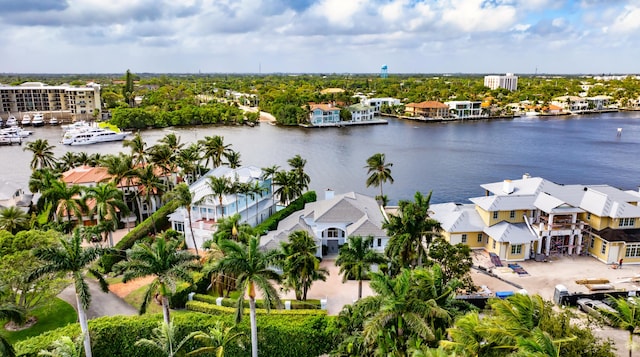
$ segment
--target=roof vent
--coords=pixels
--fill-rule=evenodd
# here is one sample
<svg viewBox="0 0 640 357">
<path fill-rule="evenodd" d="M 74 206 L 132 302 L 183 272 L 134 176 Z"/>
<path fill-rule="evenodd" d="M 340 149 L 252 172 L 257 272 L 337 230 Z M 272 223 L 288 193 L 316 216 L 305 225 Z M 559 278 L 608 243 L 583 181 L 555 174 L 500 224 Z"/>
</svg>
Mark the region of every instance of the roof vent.
<svg viewBox="0 0 640 357">
<path fill-rule="evenodd" d="M 513 184 L 511 180 L 504 180 L 503 185 L 503 192 L 507 194 L 510 194 L 514 192 L 514 188 Z"/>
</svg>

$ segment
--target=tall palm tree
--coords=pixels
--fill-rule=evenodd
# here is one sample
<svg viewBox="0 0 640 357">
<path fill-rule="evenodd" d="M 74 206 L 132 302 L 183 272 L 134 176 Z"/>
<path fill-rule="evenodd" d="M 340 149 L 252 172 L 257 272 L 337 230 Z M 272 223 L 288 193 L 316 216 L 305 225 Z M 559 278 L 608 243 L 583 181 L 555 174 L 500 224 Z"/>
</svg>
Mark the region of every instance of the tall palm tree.
<svg viewBox="0 0 640 357">
<path fill-rule="evenodd" d="M 386 163 L 385 158 L 385 154 L 381 153 L 377 153 L 369 157 L 366 161 L 367 165 L 365 167 L 369 176 L 366 181 L 366 187 L 375 186 L 380 188 L 380 198 L 384 200 L 384 196 L 382 187 L 383 183 L 389 182 L 393 184 L 394 180 L 391 174 L 391 167 L 394 165 L 391 163 Z"/>
<path fill-rule="evenodd" d="M 20 208 L 15 206 L 11 206 L 0 210 L 0 229 L 2 229 L 10 232 L 13 234 L 21 230 L 26 229 L 29 223 L 29 215 Z"/>
<path fill-rule="evenodd" d="M 173 184 L 173 177 L 176 170 L 176 155 L 169 146 L 165 145 L 155 145 L 150 148 L 148 156 L 149 156 L 149 163 L 154 166 L 160 168 L 163 176 L 167 178 L 167 182 L 169 183 L 169 190 Z"/>
<path fill-rule="evenodd" d="M 165 145 L 175 154 L 177 154 L 184 146 L 184 144 L 180 142 L 181 138 L 174 133 L 170 133 L 161 138 L 158 142 L 161 144 Z"/>
<path fill-rule="evenodd" d="M 38 193 L 44 191 L 51 186 L 52 182 L 56 181 L 60 179 L 62 175 L 58 171 L 47 168 L 36 170 L 32 171 L 29 181 L 28 185 L 29 189 L 32 193 Z"/>
<path fill-rule="evenodd" d="M 32 272 L 27 276 L 27 281 L 32 281 L 46 274 L 64 272 L 71 274 L 74 282 L 78 316 L 82 333 L 84 337 L 84 347 L 86 357 L 92 357 L 90 338 L 86 314 L 86 310 L 90 304 L 91 300 L 91 296 L 85 275 L 85 269 L 97 279 L 103 292 L 108 292 L 108 287 L 107 283 L 99 272 L 89 267 L 93 262 L 105 253 L 114 252 L 110 249 L 98 247 L 82 247 L 82 238 L 78 230 L 75 230 L 73 234 L 68 238 L 60 237 L 58 246 L 42 248 L 37 248 L 33 251 L 33 255 L 44 263 L 44 264 Z"/>
<path fill-rule="evenodd" d="M 178 250 L 181 241 L 175 240 L 169 240 L 163 236 L 159 236 L 153 243 L 136 243 L 131 249 L 127 250 L 127 260 L 117 263 L 114 267 L 115 271 L 123 272 L 123 283 L 138 278 L 148 276 L 153 276 L 154 280 L 149 286 L 144 296 L 140 309 L 140 314 L 145 314 L 148 304 L 156 292 L 161 298 L 165 325 L 170 323 L 169 296 L 175 291 L 176 285 L 179 281 L 193 282 L 192 278 L 189 272 L 198 269 L 197 256 L 187 250 Z"/>
<path fill-rule="evenodd" d="M 7 320 L 22 324 L 25 320 L 25 311 L 11 304 L 0 304 L 0 320 L 8 319 Z M 15 351 L 12 346 L 10 342 L 5 339 L 1 334 L 0 337 L 0 355 L 10 357 L 16 357 Z"/>
<path fill-rule="evenodd" d="M 307 190 L 310 182 L 310 177 L 305 173 L 304 168 L 307 162 L 308 161 L 304 159 L 298 154 L 288 160 L 289 165 L 292 167 L 292 171 L 294 172 L 295 180 L 297 186 L 297 190 L 300 194 L 306 190 Z"/>
<path fill-rule="evenodd" d="M 74 152 L 68 151 L 59 158 L 58 158 L 57 162 L 61 171 L 66 171 L 71 169 L 77 166 L 76 155 Z"/>
<path fill-rule="evenodd" d="M 224 211 L 223 200 L 224 196 L 231 193 L 231 188 L 232 182 L 228 177 L 224 176 L 216 177 L 218 176 L 209 176 L 206 184 L 212 193 L 208 195 L 203 196 L 199 202 L 205 201 L 213 197 L 218 199 L 218 203 L 220 208 L 221 213 L 221 217 L 224 218 Z M 216 212 L 216 220 L 217 218 L 217 209 Z"/>
<path fill-rule="evenodd" d="M 350 236 L 345 244 L 340 247 L 339 253 L 335 264 L 340 267 L 339 273 L 343 276 L 342 282 L 344 283 L 350 278 L 354 279 L 358 281 L 358 299 L 362 299 L 362 281 L 367 278 L 373 264 L 382 264 L 386 261 L 383 255 L 372 249 L 373 241 L 373 236 L 369 236 L 365 238 L 361 236 Z"/>
<path fill-rule="evenodd" d="M 142 187 L 144 197 L 147 204 L 147 215 L 152 218 L 154 233 L 157 233 L 155 219 L 153 215 L 153 211 L 152 198 L 156 196 L 161 196 L 165 189 L 165 185 L 161 179 L 156 174 L 153 165 L 147 165 L 136 170 L 139 185 Z M 142 222 L 142 212 L 140 212 L 141 220 Z M 139 207 L 142 207 L 141 203 Z"/>
<path fill-rule="evenodd" d="M 402 267 L 417 266 L 423 266 L 423 258 L 427 256 L 429 246 L 433 238 L 439 235 L 441 227 L 439 222 L 429 217 L 429 211 L 431 192 L 425 197 L 419 191 L 414 196 L 414 201 L 400 200 L 397 214 L 389 216 L 387 221 L 383 223 L 383 228 L 387 230 L 387 233 L 390 239 L 385 249 L 385 253 L 389 259 L 394 259 L 401 264 Z"/>
<path fill-rule="evenodd" d="M 131 149 L 131 154 L 133 158 L 134 165 L 143 165 L 146 161 L 146 143 L 142 138 L 139 132 L 137 132 L 132 139 L 123 141 L 123 147 L 127 147 Z"/>
<path fill-rule="evenodd" d="M 200 177 L 200 173 L 199 173 L 201 157 L 200 154 L 200 147 L 195 143 L 182 150 L 178 154 L 177 159 L 178 165 L 181 169 L 182 176 L 186 181 L 190 183 L 194 182 Z"/>
<path fill-rule="evenodd" d="M 278 282 L 280 277 L 271 267 L 277 254 L 274 250 L 265 252 L 259 249 L 259 237 L 252 237 L 246 246 L 230 240 L 221 240 L 218 244 L 224 255 L 214 267 L 214 271 L 237 276 L 236 286 L 241 292 L 237 302 L 236 322 L 240 322 L 243 315 L 245 294 L 249 297 L 252 352 L 253 357 L 258 357 L 258 346 L 256 312 L 256 289 L 260 291 L 265 303 L 266 308 L 270 309 L 272 304 L 280 305 L 280 300 L 272 282 Z"/>
<path fill-rule="evenodd" d="M 319 260 L 315 255 L 318 247 L 315 241 L 306 231 L 298 230 L 290 234 L 288 238 L 288 242 L 282 242 L 281 247 L 282 251 L 279 264 L 282 267 L 284 275 L 284 286 L 295 290 L 296 299 L 306 301 L 308 290 L 314 281 L 319 280 L 325 281 L 329 272 L 325 269 L 319 267 Z"/>
<path fill-rule="evenodd" d="M 259 216 L 259 198 L 261 198 L 264 193 L 268 191 L 268 189 L 261 184 L 261 183 L 257 181 L 253 181 L 253 184 L 249 184 L 248 191 L 248 196 L 253 200 L 255 200 L 256 216 L 256 226 L 259 224 L 258 219 L 259 219 L 258 214 Z"/>
<path fill-rule="evenodd" d="M 31 161 L 30 166 L 32 170 L 47 168 L 54 168 L 56 161 L 53 151 L 52 150 L 56 147 L 49 144 L 48 139 L 36 139 L 35 141 L 29 142 L 23 150 L 26 151 L 31 151 L 33 154 L 33 158 Z"/>
<path fill-rule="evenodd" d="M 201 141 L 204 152 L 203 153 L 203 157 L 207 159 L 205 165 L 208 166 L 211 159 L 213 169 L 222 165 L 222 159 L 226 153 L 230 152 L 230 144 L 224 144 L 224 137 L 216 135 L 212 137 L 207 136 Z"/>
<path fill-rule="evenodd" d="M 254 230 L 255 229 L 245 222 L 240 223 L 241 217 L 238 213 L 221 219 L 217 225 L 217 229 L 213 236 L 214 240 L 218 241 L 222 239 L 228 239 L 244 243 L 248 242 L 250 238 L 255 234 Z"/>
<path fill-rule="evenodd" d="M 225 157 L 227 161 L 226 165 L 233 169 L 239 168 L 241 164 L 241 160 L 240 157 L 241 157 L 240 153 L 236 151 L 231 150 L 229 151 L 224 153 L 224 157 Z"/>
<path fill-rule="evenodd" d="M 267 178 L 271 180 L 271 190 L 273 203 L 274 208 L 276 204 L 275 202 L 274 183 L 274 178 L 277 172 L 279 172 L 280 167 L 277 165 L 273 165 L 269 167 L 265 167 L 261 169 L 262 171 L 261 179 L 266 182 Z"/>
<path fill-rule="evenodd" d="M 110 227 L 117 227 L 118 217 L 118 210 L 123 214 L 128 214 L 128 208 L 124 201 L 123 193 L 112 183 L 100 183 L 94 187 L 90 187 L 86 192 L 86 197 L 94 200 L 95 205 L 91 212 L 97 215 L 97 225 L 100 226 L 103 221 L 107 221 L 111 222 Z M 108 231 L 109 246 L 113 248 L 113 240 L 112 231 L 110 228 Z"/>
<path fill-rule="evenodd" d="M 180 183 L 172 190 L 166 193 L 163 198 L 167 201 L 177 201 L 180 206 L 185 208 L 187 212 L 187 217 L 189 225 L 189 228 L 192 239 L 193 244 L 197 255 L 199 255 L 198 249 L 193 230 L 192 225 L 192 218 L 191 211 L 193 196 L 190 190 L 188 185 L 185 183 Z"/>
<path fill-rule="evenodd" d="M 51 182 L 51 186 L 42 192 L 42 197 L 54 207 L 54 219 L 59 221 L 61 214 L 65 214 L 70 225 L 72 214 L 77 218 L 77 224 L 81 223 L 83 214 L 87 210 L 86 205 L 81 195 L 83 191 L 83 187 L 76 185 L 67 186 L 67 184 L 63 181 L 57 181 Z"/>
<path fill-rule="evenodd" d="M 273 179 L 274 184 L 278 186 L 278 187 L 274 193 L 274 195 L 278 195 L 279 201 L 282 205 L 287 205 L 293 200 L 300 195 L 299 187 L 297 184 L 297 179 L 293 171 L 278 171 L 275 175 Z"/>
</svg>

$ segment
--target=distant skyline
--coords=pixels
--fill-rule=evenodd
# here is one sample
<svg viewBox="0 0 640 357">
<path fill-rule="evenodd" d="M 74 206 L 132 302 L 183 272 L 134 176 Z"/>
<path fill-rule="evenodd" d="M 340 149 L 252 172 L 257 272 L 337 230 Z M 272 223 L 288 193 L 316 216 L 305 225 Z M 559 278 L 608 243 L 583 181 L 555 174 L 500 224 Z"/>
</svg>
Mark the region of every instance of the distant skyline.
<svg viewBox="0 0 640 357">
<path fill-rule="evenodd" d="M 386 64 L 390 73 L 531 73 L 565 74 L 640 73 L 638 57 L 640 45 L 640 0 L 289 0 L 0 0 L 1 48 L 0 73 L 122 73 L 128 69 L 136 73 L 376 73 Z"/>
</svg>

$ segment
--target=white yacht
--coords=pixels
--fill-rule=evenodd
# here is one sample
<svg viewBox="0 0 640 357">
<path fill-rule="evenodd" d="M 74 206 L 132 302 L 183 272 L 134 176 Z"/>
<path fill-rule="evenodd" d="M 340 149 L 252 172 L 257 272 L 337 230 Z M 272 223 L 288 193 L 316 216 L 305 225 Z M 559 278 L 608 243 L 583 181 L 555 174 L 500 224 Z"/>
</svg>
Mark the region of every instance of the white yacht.
<svg viewBox="0 0 640 357">
<path fill-rule="evenodd" d="M 77 130 L 88 129 L 93 128 L 96 126 L 84 121 L 77 121 L 72 123 L 64 125 L 61 125 L 61 127 L 65 133 L 66 132 Z"/>
<path fill-rule="evenodd" d="M 59 124 L 59 122 L 57 118 L 55 117 L 51 117 L 50 121 L 49 119 L 49 124 L 53 126 L 55 126 Z"/>
<path fill-rule="evenodd" d="M 96 128 L 85 129 L 73 130 L 66 132 L 61 142 L 66 145 L 86 145 L 104 142 L 117 141 L 125 140 L 123 139 L 132 132 L 117 132 L 109 129 Z"/>
<path fill-rule="evenodd" d="M 17 120 L 14 115 L 10 115 L 7 119 L 6 123 L 5 123 L 7 127 L 11 127 L 19 125 L 18 124 Z"/>
<path fill-rule="evenodd" d="M 27 126 L 31 125 L 31 119 L 29 115 L 30 114 L 24 114 L 20 125 Z"/>
<path fill-rule="evenodd" d="M 44 123 L 44 118 L 42 113 L 35 113 L 31 121 L 31 124 L 35 127 L 37 127 L 44 126 L 45 122 Z"/>
<path fill-rule="evenodd" d="M 4 145 L 21 144 L 22 142 L 22 137 L 21 137 L 17 135 L 6 133 L 0 133 L 0 145 Z"/>
<path fill-rule="evenodd" d="M 25 130 L 17 126 L 13 126 L 2 129 L 0 129 L 0 134 L 3 134 L 16 135 L 23 138 L 28 136 L 32 134 L 32 132 L 30 131 Z"/>
</svg>

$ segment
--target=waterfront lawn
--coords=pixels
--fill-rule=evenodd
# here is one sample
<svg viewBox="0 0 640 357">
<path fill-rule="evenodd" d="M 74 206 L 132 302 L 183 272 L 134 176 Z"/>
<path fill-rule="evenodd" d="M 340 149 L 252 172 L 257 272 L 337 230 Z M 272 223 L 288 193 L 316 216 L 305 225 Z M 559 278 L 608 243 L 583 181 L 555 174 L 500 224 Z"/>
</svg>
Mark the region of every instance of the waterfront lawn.
<svg viewBox="0 0 640 357">
<path fill-rule="evenodd" d="M 37 318 L 37 323 L 26 329 L 18 331 L 6 331 L 4 328 L 0 328 L 0 332 L 7 340 L 13 344 L 22 340 L 39 335 L 47 331 L 59 328 L 68 324 L 77 322 L 77 314 L 74 307 L 59 298 L 54 298 L 51 303 L 40 307 L 33 310 L 31 314 Z M 1 326 L 5 325 L 6 321 L 1 321 Z"/>
</svg>

